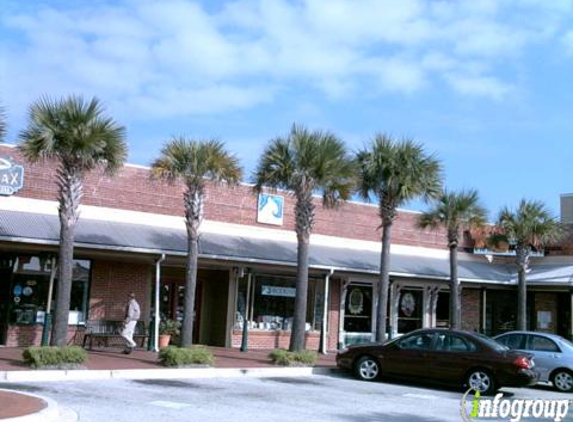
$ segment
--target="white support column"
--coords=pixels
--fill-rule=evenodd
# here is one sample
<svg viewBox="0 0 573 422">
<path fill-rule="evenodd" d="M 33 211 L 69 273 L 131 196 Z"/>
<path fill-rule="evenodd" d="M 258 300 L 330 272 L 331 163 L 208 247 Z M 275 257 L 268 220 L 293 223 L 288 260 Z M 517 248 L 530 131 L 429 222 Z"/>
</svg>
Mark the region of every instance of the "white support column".
<svg viewBox="0 0 573 422">
<path fill-rule="evenodd" d="M 322 348 L 320 352 L 323 354 L 327 354 L 327 332 L 328 324 L 327 326 L 328 314 L 328 302 L 330 278 L 335 271 L 331 269 L 329 273 L 325 275 L 324 281 L 323 308 L 322 323 L 321 338 L 321 342 Z"/>
<path fill-rule="evenodd" d="M 398 334 L 398 316 L 400 299 L 402 286 L 398 283 L 393 283 L 392 285 L 393 289 L 393 293 L 391 295 L 391 301 L 390 312 L 391 312 L 390 316 L 389 321 L 391 321 L 392 329 L 392 337 L 396 337 Z"/>
<path fill-rule="evenodd" d="M 161 276 L 161 263 L 165 260 L 165 256 L 163 253 L 160 258 L 156 262 L 155 292 L 155 298 L 154 333 L 154 351 L 157 352 L 159 351 L 158 340 L 159 342 L 159 335 L 160 313 L 160 292 L 161 282 L 160 284 Z"/>
<path fill-rule="evenodd" d="M 343 284 L 341 291 L 340 303 L 339 314 L 339 320 L 338 341 L 338 347 L 340 348 L 344 347 L 344 327 L 345 305 L 347 292 L 350 282 L 347 278 L 346 280 L 342 280 Z"/>
</svg>

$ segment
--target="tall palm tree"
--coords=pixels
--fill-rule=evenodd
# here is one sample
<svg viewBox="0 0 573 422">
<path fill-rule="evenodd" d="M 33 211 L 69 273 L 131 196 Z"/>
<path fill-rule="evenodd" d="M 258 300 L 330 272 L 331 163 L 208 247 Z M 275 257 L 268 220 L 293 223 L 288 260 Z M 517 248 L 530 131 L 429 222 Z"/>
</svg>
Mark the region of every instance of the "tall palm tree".
<svg viewBox="0 0 573 422">
<path fill-rule="evenodd" d="M 563 228 L 542 201 L 538 201 L 522 199 L 516 211 L 507 207 L 502 208 L 497 219 L 497 225 L 501 227 L 508 243 L 515 245 L 516 261 L 518 272 L 518 302 L 517 329 L 526 331 L 527 321 L 526 307 L 527 301 L 527 288 L 526 275 L 531 254 L 533 248 L 541 247 L 557 240 L 563 235 Z"/>
<path fill-rule="evenodd" d="M 255 176 L 255 191 L 260 193 L 264 186 L 291 191 L 296 200 L 295 209 L 295 229 L 297 236 L 297 269 L 295 307 L 289 350 L 299 351 L 305 348 L 305 333 L 308 281 L 309 241 L 314 224 L 315 208 L 313 201 L 313 193 L 322 192 L 322 202 L 325 207 L 333 207 L 350 197 L 354 184 L 355 171 L 353 163 L 347 152 L 345 144 L 330 132 L 310 131 L 301 126 L 293 125 L 289 135 L 284 138 L 279 137 L 269 143 L 260 158 Z"/>
<path fill-rule="evenodd" d="M 29 120 L 27 128 L 20 133 L 20 143 L 18 147 L 25 159 L 31 162 L 43 160 L 53 160 L 57 162 L 57 177 L 60 229 L 59 262 L 57 292 L 52 344 L 61 346 L 66 344 L 72 280 L 74 240 L 75 229 L 79 216 L 79 208 L 83 194 L 83 183 L 86 173 L 101 167 L 107 174 L 112 174 L 123 165 L 127 155 L 124 127 L 119 125 L 110 117 L 104 116 L 104 110 L 98 99 L 94 98 L 88 101 L 76 96 L 70 96 L 59 100 L 53 100 L 45 97 L 32 104 L 29 111 Z"/>
<path fill-rule="evenodd" d="M 382 232 L 382 245 L 378 291 L 376 329 L 376 341 L 384 341 L 386 332 L 386 318 L 388 302 L 391 233 L 393 223 L 397 213 L 397 208 L 409 201 L 421 197 L 427 200 L 438 197 L 442 189 L 442 174 L 440 161 L 432 155 L 427 154 L 421 144 L 409 139 L 397 141 L 385 134 L 377 134 L 369 146 L 356 154 L 360 173 L 359 192 L 365 200 L 371 200 L 373 196 L 378 201 Z"/>
<path fill-rule="evenodd" d="M 237 157 L 226 151 L 224 143 L 216 140 L 201 141 L 188 139 L 184 137 L 174 137 L 164 145 L 158 158 L 152 163 L 152 174 L 157 178 L 173 183 L 177 181 L 183 182 L 185 189 L 183 198 L 188 239 L 188 251 L 186 269 L 184 301 L 184 316 L 181 331 L 181 346 L 186 347 L 191 346 L 193 339 L 193 330 L 195 295 L 197 280 L 197 270 L 199 231 L 204 215 L 204 206 L 207 182 L 235 184 L 241 180 L 242 172 Z"/>
<path fill-rule="evenodd" d="M 432 228 L 445 227 L 447 234 L 448 246 L 450 254 L 450 328 L 460 329 L 460 314 L 461 310 L 458 274 L 457 252 L 459 244 L 460 233 L 462 229 L 480 228 L 484 226 L 487 216 L 487 210 L 479 204 L 479 196 L 477 190 L 462 191 L 458 192 L 445 190 L 439 197 L 433 207 L 419 217 L 418 225 L 422 228 Z"/>
</svg>

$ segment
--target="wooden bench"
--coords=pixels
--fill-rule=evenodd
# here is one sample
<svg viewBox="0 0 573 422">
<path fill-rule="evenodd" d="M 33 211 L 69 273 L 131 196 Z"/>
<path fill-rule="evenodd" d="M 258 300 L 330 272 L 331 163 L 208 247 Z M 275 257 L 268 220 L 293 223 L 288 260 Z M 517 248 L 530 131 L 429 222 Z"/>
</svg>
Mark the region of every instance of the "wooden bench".
<svg viewBox="0 0 573 422">
<path fill-rule="evenodd" d="M 120 335 L 123 328 L 123 321 L 98 320 L 86 321 L 85 333 L 82 345 L 85 349 L 87 344 L 90 351 L 93 347 L 94 341 L 97 347 L 107 347 L 111 346 L 122 347 L 125 345 L 125 339 Z M 133 340 L 143 348 L 148 337 L 144 321 L 138 321 L 134 331 Z"/>
</svg>

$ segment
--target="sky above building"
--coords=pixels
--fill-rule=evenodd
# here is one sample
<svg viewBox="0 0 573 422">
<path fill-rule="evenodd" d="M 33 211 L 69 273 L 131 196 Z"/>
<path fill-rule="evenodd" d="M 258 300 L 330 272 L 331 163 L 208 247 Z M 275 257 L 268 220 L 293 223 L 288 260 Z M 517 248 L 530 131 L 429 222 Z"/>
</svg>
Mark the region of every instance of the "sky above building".
<svg viewBox="0 0 573 422">
<path fill-rule="evenodd" d="M 0 9 L 0 102 L 6 110 L 9 127 L 7 142 L 16 143 L 19 131 L 25 126 L 29 104 L 44 94 L 54 98 L 72 94 L 101 98 L 109 114 L 128 128 L 129 162 L 148 166 L 171 135 L 186 135 L 196 139 L 219 138 L 240 158 L 249 182 L 259 154 L 270 139 L 287 133 L 293 122 L 337 133 L 354 152 L 378 133 L 417 140 L 442 160 L 448 189 L 477 188 L 493 220 L 501 206 L 515 206 L 522 197 L 543 200 L 557 215 L 560 194 L 573 191 L 573 179 L 568 172 L 573 161 L 573 1 L 555 0 L 454 1 L 450 0 L 274 0 L 190 1 L 163 0 L 67 1 L 3 0 Z M 423 205 L 414 202 L 408 207 L 419 210 Z"/>
</svg>

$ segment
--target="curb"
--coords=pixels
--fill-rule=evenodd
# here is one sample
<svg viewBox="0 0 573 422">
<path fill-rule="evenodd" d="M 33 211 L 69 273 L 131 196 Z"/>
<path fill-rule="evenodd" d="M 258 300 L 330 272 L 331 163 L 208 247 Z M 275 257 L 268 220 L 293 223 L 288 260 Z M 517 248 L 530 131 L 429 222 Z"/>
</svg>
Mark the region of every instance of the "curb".
<svg viewBox="0 0 573 422">
<path fill-rule="evenodd" d="M 24 396 L 32 397 L 36 399 L 39 399 L 47 403 L 46 407 L 38 412 L 27 415 L 2 419 L 3 422 L 52 422 L 59 421 L 60 413 L 56 402 L 51 399 L 31 393 L 3 389 L 1 390 Z"/>
<path fill-rule="evenodd" d="M 84 380 L 129 379 L 167 379 L 184 378 L 191 379 L 255 377 L 300 377 L 316 375 L 327 375 L 337 372 L 337 368 L 313 367 L 279 367 L 259 368 L 189 368 L 167 369 L 136 369 L 114 370 L 50 370 L 18 371 L 0 371 L 0 381 L 9 382 L 71 381 Z"/>
</svg>

